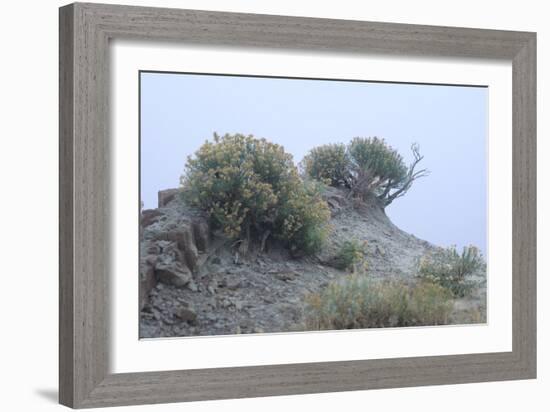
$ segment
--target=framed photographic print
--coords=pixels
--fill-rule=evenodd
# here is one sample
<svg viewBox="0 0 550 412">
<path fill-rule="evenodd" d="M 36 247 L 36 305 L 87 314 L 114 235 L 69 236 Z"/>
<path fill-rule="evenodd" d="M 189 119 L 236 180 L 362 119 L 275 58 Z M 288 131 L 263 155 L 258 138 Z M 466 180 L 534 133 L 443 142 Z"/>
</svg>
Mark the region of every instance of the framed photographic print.
<svg viewBox="0 0 550 412">
<path fill-rule="evenodd" d="M 60 8 L 60 402 L 76 408 L 535 378 L 536 374 L 536 100 L 536 37 L 534 33 L 76 3 Z"/>
</svg>

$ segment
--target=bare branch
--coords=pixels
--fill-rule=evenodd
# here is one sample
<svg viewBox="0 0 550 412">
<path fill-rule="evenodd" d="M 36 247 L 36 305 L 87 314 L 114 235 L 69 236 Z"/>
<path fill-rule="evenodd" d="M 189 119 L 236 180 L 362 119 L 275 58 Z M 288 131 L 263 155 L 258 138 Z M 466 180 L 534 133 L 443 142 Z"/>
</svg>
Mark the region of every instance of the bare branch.
<svg viewBox="0 0 550 412">
<path fill-rule="evenodd" d="M 426 169 L 422 169 L 415 171 L 416 166 L 423 160 L 424 156 L 420 154 L 420 146 L 416 143 L 411 144 L 411 150 L 413 154 L 414 159 L 410 166 L 405 179 L 402 185 L 399 189 L 394 192 L 390 194 L 390 186 L 386 187 L 386 189 L 379 198 L 383 201 L 385 207 L 392 203 L 396 199 L 406 194 L 411 187 L 414 181 L 420 178 L 428 176 L 430 172 Z"/>
</svg>

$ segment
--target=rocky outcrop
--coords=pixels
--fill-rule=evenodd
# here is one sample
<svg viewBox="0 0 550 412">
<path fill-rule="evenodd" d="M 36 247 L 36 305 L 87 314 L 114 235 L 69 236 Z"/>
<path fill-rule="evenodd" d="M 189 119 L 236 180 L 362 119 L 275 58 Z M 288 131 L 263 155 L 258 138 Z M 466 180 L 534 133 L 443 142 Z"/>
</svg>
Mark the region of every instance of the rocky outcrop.
<svg viewBox="0 0 550 412">
<path fill-rule="evenodd" d="M 176 199 L 180 192 L 180 189 L 166 189 L 168 190 L 163 190 L 158 192 L 158 208 L 162 208 L 166 206 L 171 202 Z"/>
<path fill-rule="evenodd" d="M 200 254 L 206 252 L 209 242 L 209 233 L 207 219 L 195 211 L 186 210 L 179 198 L 177 188 L 159 192 L 159 207 L 155 209 L 143 210 L 141 214 L 140 271 L 140 305 L 142 309 L 146 305 L 149 294 L 158 282 L 178 288 L 189 287 L 193 288 L 193 273 L 197 272 L 201 263 Z"/>
<path fill-rule="evenodd" d="M 168 241 L 161 241 L 156 242 L 159 246 L 159 254 L 155 257 L 154 274 L 156 280 L 177 287 L 185 287 L 192 279 L 192 271 L 185 265 L 180 248 L 178 247 L 177 243 Z"/>
<path fill-rule="evenodd" d="M 151 291 L 156 285 L 156 280 L 154 272 L 154 266 L 150 264 L 146 261 L 140 262 L 139 295 L 140 309 L 142 309 L 148 301 L 148 298 Z"/>
<path fill-rule="evenodd" d="M 140 337 L 210 335 L 301 330 L 304 304 L 307 295 L 322 290 L 331 281 L 349 274 L 331 266 L 330 262 L 344 241 L 354 239 L 367 242 L 368 276 L 386 278 L 396 277 L 405 278 L 413 276 L 416 259 L 432 248 L 430 244 L 402 231 L 391 222 L 375 199 L 357 203 L 349 199 L 342 189 L 328 188 L 323 195 L 331 211 L 331 234 L 323 252 L 316 256 L 296 258 L 270 237 L 267 252 L 261 253 L 259 244 L 253 244 L 248 255 L 237 258 L 233 244 L 222 236 L 212 232 L 204 215 L 184 204 L 176 189 L 159 192 L 159 207 L 153 211 L 143 211 L 140 272 L 142 308 L 140 327 Z"/>
<path fill-rule="evenodd" d="M 349 203 L 344 195 L 338 190 L 333 190 L 330 187 L 325 193 L 324 197 L 329 207 L 333 218 L 340 214 L 345 207 Z"/>
<path fill-rule="evenodd" d="M 208 223 L 204 220 L 194 220 L 192 224 L 193 234 L 195 242 L 196 248 L 201 252 L 205 252 L 208 248 L 209 243 L 210 231 Z"/>
<path fill-rule="evenodd" d="M 141 224 L 142 228 L 145 228 L 154 223 L 162 216 L 162 212 L 161 212 L 157 209 L 146 209 L 141 212 Z"/>
<path fill-rule="evenodd" d="M 187 266 L 192 272 L 197 271 L 198 259 L 198 250 L 192 228 L 193 222 L 189 226 L 185 225 L 165 232 L 159 232 L 156 238 L 157 244 L 161 244 L 157 242 L 167 242 L 173 246 L 173 248 L 169 250 L 171 254 L 173 249 L 177 255 L 176 260 Z"/>
</svg>

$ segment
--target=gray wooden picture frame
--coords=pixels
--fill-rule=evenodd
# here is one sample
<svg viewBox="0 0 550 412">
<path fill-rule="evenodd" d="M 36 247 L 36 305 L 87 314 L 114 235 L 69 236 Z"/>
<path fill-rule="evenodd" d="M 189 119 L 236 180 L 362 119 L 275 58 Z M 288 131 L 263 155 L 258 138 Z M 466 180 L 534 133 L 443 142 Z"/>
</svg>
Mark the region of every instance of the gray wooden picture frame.
<svg viewBox="0 0 550 412">
<path fill-rule="evenodd" d="M 62 404 L 76 408 L 297 394 L 536 378 L 536 37 L 535 33 L 262 15 L 77 3 L 60 8 L 60 202 L 59 397 Z M 513 347 L 511 352 L 261 366 L 115 374 L 109 373 L 108 318 L 109 297 L 108 270 L 109 98 L 109 40 L 118 38 L 181 42 L 200 45 L 233 45 L 253 47 L 361 53 L 374 53 L 504 59 L 513 63 Z"/>
</svg>

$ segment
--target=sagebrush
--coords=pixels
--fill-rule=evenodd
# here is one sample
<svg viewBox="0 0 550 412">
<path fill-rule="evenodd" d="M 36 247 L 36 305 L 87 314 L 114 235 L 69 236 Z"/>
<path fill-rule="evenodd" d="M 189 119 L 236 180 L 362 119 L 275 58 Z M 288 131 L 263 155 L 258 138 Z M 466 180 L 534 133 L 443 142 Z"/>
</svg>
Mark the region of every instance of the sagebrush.
<svg viewBox="0 0 550 412">
<path fill-rule="evenodd" d="M 350 168 L 349 157 L 346 145 L 342 144 L 326 144 L 312 149 L 306 157 L 302 160 L 301 165 L 307 176 L 314 179 L 335 187 L 343 186 L 350 187 Z"/>
<path fill-rule="evenodd" d="M 417 165 L 423 160 L 418 144 L 411 145 L 414 161 L 407 167 L 401 155 L 381 138 L 375 137 L 364 138 L 356 137 L 346 145 L 340 144 L 331 144 L 317 147 L 311 150 L 302 162 L 302 168 L 308 177 L 319 180 L 336 187 L 347 187 L 353 196 L 363 198 L 372 195 L 378 198 L 383 206 L 387 206 L 397 198 L 406 194 L 416 179 L 429 175 L 427 169 L 416 170 Z"/>
<path fill-rule="evenodd" d="M 315 185 L 304 183 L 300 177 L 291 155 L 285 152 L 283 147 L 266 140 L 240 134 L 228 134 L 221 136 L 215 134 L 213 141 L 206 141 L 193 156 L 188 158 L 184 174 L 181 179 L 184 199 L 191 204 L 206 211 L 215 227 L 221 228 L 227 237 L 242 241 L 248 246 L 253 238 L 263 239 L 262 243 L 271 235 L 281 239 L 293 250 L 311 253 L 318 250 L 327 234 L 330 213 L 327 204 L 322 199 Z"/>
<path fill-rule="evenodd" d="M 326 202 L 322 197 L 321 187 L 315 182 L 307 181 L 295 184 L 295 188 L 287 198 L 282 198 L 279 204 L 275 228 L 275 235 L 285 243 L 293 253 L 301 252 L 307 254 L 313 254 L 321 249 L 329 233 L 330 227 L 328 223 L 330 219 L 330 211 Z"/>
<path fill-rule="evenodd" d="M 441 325 L 448 323 L 453 307 L 451 294 L 441 286 L 428 282 L 420 282 L 412 286 L 401 281 L 375 281 L 364 275 L 350 275 L 349 277 L 332 282 L 322 292 L 309 295 L 306 300 L 305 315 L 305 328 L 322 330 L 335 329 L 341 329 Z"/>
</svg>

